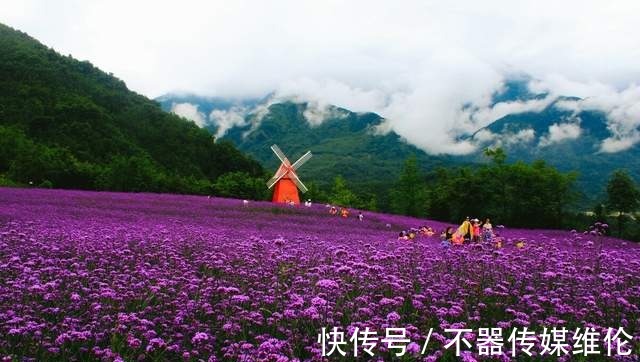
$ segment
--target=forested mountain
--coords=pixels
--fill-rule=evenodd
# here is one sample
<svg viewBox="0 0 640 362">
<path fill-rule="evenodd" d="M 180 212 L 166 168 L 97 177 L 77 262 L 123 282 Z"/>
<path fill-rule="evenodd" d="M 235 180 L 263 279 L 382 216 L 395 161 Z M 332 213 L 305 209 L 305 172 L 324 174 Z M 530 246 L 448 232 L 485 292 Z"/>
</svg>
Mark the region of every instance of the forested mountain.
<svg viewBox="0 0 640 362">
<path fill-rule="evenodd" d="M 593 110 L 574 111 L 562 106 L 563 102 L 579 101 L 576 97 L 553 97 L 545 93 L 532 93 L 528 86 L 529 78 L 521 77 L 506 82 L 502 90 L 493 95 L 492 106 L 516 102 L 541 101 L 544 106 L 530 111 L 513 113 L 497 119 L 474 133 L 460 136 L 461 140 L 469 140 L 477 145 L 477 152 L 463 156 L 438 156 L 430 155 L 406 142 L 394 132 L 382 134 L 374 130 L 384 120 L 374 113 L 357 113 L 329 105 L 324 111 L 322 122 L 311 122 L 307 114 L 313 111 L 308 104 L 288 101 L 260 103 L 257 99 L 231 101 L 218 98 L 167 95 L 160 98 L 163 109 L 171 111 L 176 104 L 187 103 L 194 105 L 204 117 L 205 127 L 215 134 L 220 127 L 217 110 L 234 113 L 235 122 L 226 125 L 223 139 L 230 140 L 242 150 L 253 156 L 269 169 L 277 168 L 277 160 L 268 149 L 270 144 L 277 143 L 293 158 L 310 148 L 317 157 L 303 167 L 300 173 L 321 184 L 329 184 L 336 175 L 342 175 L 350 184 L 365 187 L 363 183 L 383 185 L 396 178 L 403 161 L 410 155 L 416 155 L 418 163 L 424 171 L 431 171 L 440 166 L 454 166 L 464 164 L 482 164 L 489 161 L 483 154 L 483 149 L 501 146 L 506 152 L 509 162 L 543 160 L 560 170 L 577 172 L 577 185 L 580 193 L 579 204 L 587 207 L 602 197 L 606 180 L 615 169 L 627 168 L 636 179 L 640 180 L 640 145 L 618 152 L 602 152 L 600 148 L 603 141 L 611 136 L 605 113 Z M 236 117 L 245 117 L 242 122 Z"/>
<path fill-rule="evenodd" d="M 61 55 L 24 33 L 0 24 L 0 178 L 4 184 L 28 184 L 68 188 L 91 188 L 130 191 L 210 192 L 211 183 L 219 176 L 232 171 L 242 171 L 254 176 L 262 176 L 263 170 L 259 163 L 239 151 L 230 143 L 214 142 L 209 132 L 196 126 L 193 122 L 163 111 L 157 102 L 128 90 L 123 81 L 98 69 L 88 62 Z"/>
<path fill-rule="evenodd" d="M 591 204 L 603 197 L 605 185 L 611 174 L 617 169 L 627 169 L 636 180 L 640 180 L 640 144 L 615 152 L 607 152 L 602 149 L 603 142 L 613 135 L 608 127 L 607 115 L 599 110 L 571 110 L 562 104 L 581 100 L 576 97 L 561 96 L 550 100 L 548 104 L 540 110 L 511 114 L 496 120 L 486 127 L 477 131 L 471 138 L 476 140 L 482 147 L 490 147 L 498 143 L 506 151 L 509 161 L 521 160 L 527 162 L 543 160 L 562 171 L 574 171 L 578 173 L 577 184 L 582 196 L 583 204 Z M 520 87 L 512 91 L 508 99 L 517 100 L 547 97 L 546 94 L 532 94 L 525 88 Z M 467 162 L 476 162 L 485 160 L 480 152 L 463 158 Z M 489 139 L 486 143 L 480 140 L 484 138 Z"/>
</svg>

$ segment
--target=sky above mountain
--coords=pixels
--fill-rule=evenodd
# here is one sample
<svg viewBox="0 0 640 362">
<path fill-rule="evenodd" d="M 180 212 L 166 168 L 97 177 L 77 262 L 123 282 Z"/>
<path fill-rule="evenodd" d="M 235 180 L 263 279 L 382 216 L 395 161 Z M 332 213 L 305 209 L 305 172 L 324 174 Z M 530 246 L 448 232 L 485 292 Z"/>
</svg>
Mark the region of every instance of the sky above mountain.
<svg viewBox="0 0 640 362">
<path fill-rule="evenodd" d="M 606 151 L 620 151 L 640 142 L 640 29 L 637 25 L 639 1 L 462 1 L 451 4 L 433 1 L 238 1 L 182 1 L 178 2 L 63 0 L 0 0 L 0 22 L 28 33 L 61 52 L 92 63 L 124 80 L 131 89 L 153 98 L 169 92 L 187 92 L 220 97 L 261 97 L 272 92 L 274 99 L 292 98 L 313 103 L 320 118 L 329 103 L 352 110 L 377 112 L 388 120 L 385 126 L 430 153 L 462 154 L 474 151 L 475 145 L 458 137 L 475 131 L 501 116 L 545 107 L 556 95 L 578 96 L 584 99 L 567 101 L 565 106 L 577 110 L 597 109 L 606 113 L 613 134 Z M 524 74 L 531 78 L 529 88 L 535 93 L 549 92 L 548 98 L 494 103 L 491 96 L 500 91 L 506 79 Z"/>
</svg>

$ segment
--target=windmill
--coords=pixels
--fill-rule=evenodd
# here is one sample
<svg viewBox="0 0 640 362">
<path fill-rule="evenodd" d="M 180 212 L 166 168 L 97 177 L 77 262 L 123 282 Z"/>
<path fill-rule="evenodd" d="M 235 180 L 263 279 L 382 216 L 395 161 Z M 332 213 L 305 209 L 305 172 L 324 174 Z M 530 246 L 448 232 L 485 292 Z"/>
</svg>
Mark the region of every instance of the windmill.
<svg viewBox="0 0 640 362">
<path fill-rule="evenodd" d="M 281 162 L 280 166 L 272 178 L 267 182 L 267 186 L 270 190 L 275 185 L 272 201 L 275 202 L 294 202 L 296 205 L 300 203 L 298 192 L 298 188 L 303 194 L 308 190 L 305 185 L 301 182 L 295 171 L 313 156 L 310 151 L 307 152 L 292 164 L 277 145 L 273 144 L 271 148 Z"/>
</svg>

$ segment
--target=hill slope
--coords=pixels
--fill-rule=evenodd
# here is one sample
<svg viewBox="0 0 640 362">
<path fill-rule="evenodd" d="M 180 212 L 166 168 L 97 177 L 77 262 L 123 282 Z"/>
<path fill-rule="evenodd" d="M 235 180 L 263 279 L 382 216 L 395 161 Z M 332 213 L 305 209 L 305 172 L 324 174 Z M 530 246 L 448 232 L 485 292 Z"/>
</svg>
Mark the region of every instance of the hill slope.
<svg viewBox="0 0 640 362">
<path fill-rule="evenodd" d="M 618 152 L 602 152 L 601 147 L 603 141 L 612 136 L 607 126 L 608 122 L 605 113 L 592 110 L 576 112 L 567 109 L 560 104 L 564 101 L 575 101 L 580 99 L 573 97 L 558 97 L 541 110 L 508 115 L 493 122 L 473 135 L 472 139 L 491 138 L 489 142 L 480 142 L 484 147 L 498 144 L 506 150 L 510 160 L 522 160 L 528 162 L 541 159 L 563 171 L 577 171 L 579 175 L 577 182 L 584 195 L 584 203 L 589 204 L 602 197 L 605 185 L 610 175 L 615 169 L 624 168 L 629 170 L 636 180 L 640 180 L 640 144 Z M 480 152 L 463 158 L 471 163 L 483 160 Z"/>
<path fill-rule="evenodd" d="M 308 105 L 287 102 L 270 105 L 268 112 L 262 119 L 258 128 L 250 133 L 251 125 L 231 128 L 224 138 L 231 140 L 242 150 L 250 154 L 260 161 L 269 169 L 275 170 L 279 162 L 269 149 L 270 144 L 276 143 L 294 160 L 308 150 L 312 150 L 315 157 L 300 169 L 301 174 L 323 183 L 330 182 L 337 174 L 355 182 L 395 180 L 404 160 L 411 155 L 416 155 L 425 167 L 434 167 L 443 163 L 445 158 L 430 156 L 421 150 L 405 142 L 396 134 L 392 132 L 385 135 L 375 135 L 375 127 L 381 123 L 383 119 L 374 113 L 359 114 L 342 109 L 336 115 L 324 120 L 320 125 L 312 125 L 303 117 Z"/>
<path fill-rule="evenodd" d="M 56 187 L 99 188 L 122 190 L 205 192 L 211 180 L 226 172 L 240 170 L 259 176 L 263 171 L 257 162 L 245 156 L 229 144 L 214 144 L 209 133 L 187 120 L 162 111 L 157 103 L 129 90 L 121 80 L 96 68 L 88 62 L 63 56 L 23 33 L 0 24 L 0 137 L 0 175 L 16 182 L 52 185 Z"/>
<path fill-rule="evenodd" d="M 396 179 L 405 159 L 412 155 L 416 156 L 426 170 L 451 161 L 451 157 L 429 155 L 422 150 L 406 142 L 395 132 L 381 134 L 375 130 L 384 119 L 375 113 L 357 113 L 330 105 L 322 122 L 312 123 L 307 120 L 308 112 L 315 111 L 306 103 L 297 103 L 289 101 L 262 105 L 262 109 L 255 111 L 257 103 L 253 100 L 245 102 L 193 96 L 178 96 L 166 95 L 157 99 L 166 111 L 171 111 L 174 105 L 185 102 L 198 107 L 198 111 L 206 115 L 214 110 L 236 110 L 243 119 L 227 129 L 221 139 L 232 141 L 241 150 L 248 153 L 269 170 L 275 171 L 279 161 L 268 148 L 274 143 L 278 144 L 290 159 L 295 159 L 308 150 L 312 150 L 314 157 L 298 171 L 303 179 L 325 185 L 330 183 L 338 175 L 345 177 L 351 184 L 366 187 L 373 187 L 377 184 L 386 184 Z M 214 134 L 219 132 L 219 122 L 210 122 L 204 127 Z"/>
<path fill-rule="evenodd" d="M 277 161 L 267 147 L 272 143 L 278 143 L 292 159 L 310 148 L 317 157 L 303 167 L 301 173 L 321 183 L 327 183 L 335 174 L 341 174 L 354 184 L 364 179 L 387 183 L 395 177 L 403 162 L 409 155 L 415 154 L 425 171 L 441 165 L 480 163 L 489 161 L 483 156 L 483 148 L 498 145 L 506 149 L 510 161 L 521 160 L 528 162 L 541 159 L 563 171 L 578 171 L 578 187 L 583 194 L 582 206 L 589 206 L 601 196 L 610 173 L 617 168 L 627 168 L 636 179 L 640 181 L 640 146 L 636 145 L 627 150 L 615 153 L 600 152 L 600 144 L 611 135 L 605 114 L 593 110 L 574 112 L 561 106 L 560 102 L 577 101 L 576 97 L 552 97 L 546 93 L 532 93 L 527 85 L 531 78 L 519 77 L 506 82 L 502 90 L 493 95 L 492 106 L 514 102 L 541 101 L 549 103 L 538 110 L 511 114 L 495 120 L 487 126 L 461 138 L 470 140 L 478 145 L 477 152 L 464 156 L 433 156 L 405 142 L 394 131 L 384 135 L 372 132 L 383 118 L 371 113 L 355 113 L 329 105 L 326 118 L 319 124 L 309 121 L 307 104 L 286 102 L 272 104 L 258 112 L 251 112 L 251 107 L 259 108 L 260 101 L 254 100 L 244 101 L 192 96 L 184 97 L 168 95 L 159 98 L 164 109 L 170 112 L 175 104 L 184 102 L 197 106 L 209 124 L 205 127 L 214 133 L 219 132 L 219 120 L 209 115 L 216 110 L 241 110 L 244 118 L 225 124 L 226 131 L 223 138 L 233 141 L 240 149 L 249 153 L 269 169 L 275 169 Z M 551 137 L 552 130 L 558 134 Z"/>
</svg>

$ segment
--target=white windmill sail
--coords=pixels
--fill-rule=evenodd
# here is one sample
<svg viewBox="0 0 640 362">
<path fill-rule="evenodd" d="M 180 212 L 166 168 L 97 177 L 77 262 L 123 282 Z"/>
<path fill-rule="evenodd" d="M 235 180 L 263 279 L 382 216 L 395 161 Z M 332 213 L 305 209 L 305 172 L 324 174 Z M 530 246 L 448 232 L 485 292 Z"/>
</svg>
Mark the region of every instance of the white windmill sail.
<svg viewBox="0 0 640 362">
<path fill-rule="evenodd" d="M 267 181 L 267 186 L 270 190 L 277 182 L 286 177 L 292 180 L 299 190 L 304 193 L 308 191 L 308 189 L 301 181 L 295 172 L 299 168 L 312 157 L 312 153 L 308 151 L 295 162 L 292 165 L 289 160 L 277 145 L 273 144 L 271 148 L 281 162 L 280 166 L 272 178 Z"/>
</svg>

